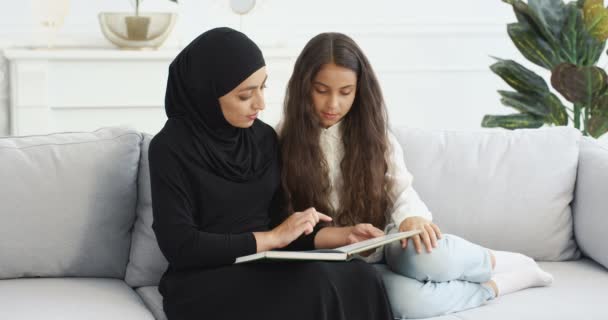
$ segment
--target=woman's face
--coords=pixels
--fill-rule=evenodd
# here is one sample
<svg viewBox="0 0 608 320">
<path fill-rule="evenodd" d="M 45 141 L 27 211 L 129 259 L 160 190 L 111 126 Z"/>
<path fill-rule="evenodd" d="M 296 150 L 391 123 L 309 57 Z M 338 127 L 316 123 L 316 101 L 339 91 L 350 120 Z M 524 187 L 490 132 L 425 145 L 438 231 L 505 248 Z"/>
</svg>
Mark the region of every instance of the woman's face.
<svg viewBox="0 0 608 320">
<path fill-rule="evenodd" d="M 267 77 L 266 68 L 262 67 L 251 75 L 230 92 L 219 98 L 219 102 L 224 116 L 228 123 L 233 126 L 239 128 L 247 128 L 253 125 L 254 121 L 258 116 L 259 112 L 265 108 L 264 98 L 263 94 Z"/>
<path fill-rule="evenodd" d="M 311 96 L 315 111 L 323 127 L 328 128 L 339 122 L 350 110 L 354 101 L 357 88 L 357 75 L 353 70 L 330 63 L 323 65 L 313 79 Z"/>
</svg>

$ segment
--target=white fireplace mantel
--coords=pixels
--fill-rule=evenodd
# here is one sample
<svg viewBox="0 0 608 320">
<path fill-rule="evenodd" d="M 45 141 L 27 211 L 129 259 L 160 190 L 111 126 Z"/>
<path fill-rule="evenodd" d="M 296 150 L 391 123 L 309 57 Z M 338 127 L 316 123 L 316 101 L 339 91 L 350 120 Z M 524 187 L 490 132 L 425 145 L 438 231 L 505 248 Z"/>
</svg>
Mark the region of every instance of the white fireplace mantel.
<svg viewBox="0 0 608 320">
<path fill-rule="evenodd" d="M 166 119 L 164 108 L 164 98 L 169 64 L 178 52 L 177 50 L 136 51 L 112 49 L 33 49 L 16 48 L 3 50 L 9 62 L 10 85 L 10 135 L 27 135 L 69 131 L 90 131 L 104 126 L 126 125 L 143 132 L 156 133 L 163 125 Z M 286 83 L 292 65 L 296 56 L 292 51 L 273 48 L 264 50 L 268 66 L 274 83 Z M 271 124 L 278 123 L 284 86 L 276 85 L 267 90 L 266 97 L 267 104 L 275 105 L 271 112 L 262 113 L 262 119 Z"/>
<path fill-rule="evenodd" d="M 4 54 L 9 61 L 10 89 L 10 135 L 26 135 L 65 131 L 91 131 L 103 126 L 122 125 L 130 126 L 145 132 L 157 132 L 164 123 L 165 116 L 163 106 L 168 67 L 177 51 L 126 51 L 111 49 L 5 49 Z"/>
</svg>

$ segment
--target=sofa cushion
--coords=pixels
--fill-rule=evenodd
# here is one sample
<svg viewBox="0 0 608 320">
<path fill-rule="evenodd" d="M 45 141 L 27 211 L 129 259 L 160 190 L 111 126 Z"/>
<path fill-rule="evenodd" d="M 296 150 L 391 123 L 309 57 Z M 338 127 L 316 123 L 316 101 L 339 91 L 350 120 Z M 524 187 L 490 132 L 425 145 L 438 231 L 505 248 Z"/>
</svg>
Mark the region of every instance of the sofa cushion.
<svg viewBox="0 0 608 320">
<path fill-rule="evenodd" d="M 584 254 L 608 268 L 608 251 L 604 246 L 608 241 L 608 145 L 604 146 L 600 144 L 592 138 L 584 137 L 581 142 L 578 171 L 573 209 L 575 233 L 577 242 Z"/>
<path fill-rule="evenodd" d="M 477 308 L 451 314 L 428 318 L 428 320 L 480 320 L 484 319 L 511 320 L 515 319 L 528 320 L 544 319 L 565 320 L 577 319 L 582 317 L 586 319 L 608 319 L 608 309 L 603 307 L 603 290 L 608 284 L 608 270 L 589 259 L 563 262 L 540 262 L 540 266 L 554 276 L 554 282 L 550 287 L 530 288 L 492 300 Z M 407 310 L 407 303 L 424 303 L 423 301 L 412 299 L 420 296 L 413 295 L 404 300 L 402 295 L 397 295 L 400 280 L 409 280 L 393 273 L 384 264 L 375 264 L 374 266 L 382 276 L 394 311 L 395 319 L 400 319 L 405 315 L 400 310 Z M 162 305 L 162 299 L 157 286 L 141 287 L 136 290 L 157 320 L 167 320 Z M 565 303 L 555 303 L 556 301 Z"/>
<path fill-rule="evenodd" d="M 580 254 L 574 241 L 570 203 L 573 198 L 579 152 L 578 145 L 581 135 L 578 130 L 566 127 L 551 127 L 536 129 L 504 130 L 448 131 L 396 128 L 394 132 L 403 147 L 406 165 L 414 177 L 413 185 L 433 214 L 434 220 L 443 232 L 458 235 L 478 244 L 494 249 L 520 252 L 539 260 L 557 261 L 577 258 Z"/>
<path fill-rule="evenodd" d="M 554 278 L 553 284 L 548 287 L 530 288 L 494 299 L 479 307 L 442 316 L 427 318 L 429 320 L 446 320 L 450 319 L 471 320 L 483 320 L 487 319 L 506 320 L 530 320 L 545 319 L 560 320 L 583 319 L 608 319 L 608 309 L 604 306 L 605 296 L 604 291 L 608 283 L 608 270 L 591 260 L 587 259 L 573 261 L 561 262 L 540 262 L 540 267 L 552 274 Z M 424 303 L 424 297 L 416 295 L 408 295 L 406 299 L 394 293 L 398 291 L 399 281 L 396 277 L 402 277 L 393 273 L 384 265 L 375 265 L 382 276 L 397 320 L 406 315 L 401 310 L 408 310 L 408 304 L 419 304 Z"/>
<path fill-rule="evenodd" d="M 0 281 L 0 319 L 58 319 L 67 320 L 72 319 L 105 320 L 109 319 L 118 320 L 154 320 L 152 313 L 148 310 L 137 294 L 124 281 L 117 279 L 68 278 L 41 278 L 39 279 L 12 279 Z"/>
<path fill-rule="evenodd" d="M 158 286 L 149 286 L 143 287 L 137 289 L 136 291 L 149 309 L 154 315 L 156 320 L 167 320 L 167 318 L 163 308 L 163 299 L 162 295 L 158 292 Z"/>
<path fill-rule="evenodd" d="M 527 289 L 513 294 L 507 295 L 491 301 L 486 305 L 479 308 L 458 313 L 459 318 L 465 320 L 479 320 L 483 319 L 506 320 L 518 319 L 523 320 L 549 319 L 556 320 L 587 319 L 608 319 L 608 310 L 605 305 L 605 289 L 608 284 L 608 270 L 591 260 L 583 259 L 583 260 L 563 262 L 541 262 L 539 266 L 554 276 L 554 283 L 549 287 Z"/>
<path fill-rule="evenodd" d="M 62 133 L 34 136 L 0 138 L 0 278 L 77 276 L 76 277 L 107 277 L 124 278 L 131 240 L 131 230 L 135 216 L 136 192 L 136 177 L 139 160 L 141 135 L 135 131 L 124 128 L 106 128 L 88 133 Z"/>
<path fill-rule="evenodd" d="M 608 282 L 608 271 L 594 261 L 587 259 L 573 261 L 559 262 L 539 262 L 541 268 L 553 275 L 553 283 L 550 287 L 530 288 L 496 298 L 479 307 L 442 316 L 426 318 L 428 320 L 483 320 L 487 319 L 506 320 L 530 320 L 545 319 L 560 320 L 583 319 L 608 319 L 608 310 L 604 305 L 605 296 L 604 292 Z M 394 274 L 384 265 L 374 265 L 383 278 L 396 319 L 406 315 L 401 311 L 408 309 L 408 304 L 417 304 L 424 303 L 424 298 L 413 294 L 405 299 L 392 295 L 391 292 L 398 292 L 394 287 L 399 285 L 399 275 Z"/>
<path fill-rule="evenodd" d="M 138 179 L 138 191 L 137 216 L 133 230 L 132 241 L 129 263 L 127 267 L 125 281 L 133 287 L 150 286 L 158 285 L 160 278 L 167 267 L 168 263 L 160 250 L 154 233 L 152 229 L 153 216 L 152 211 L 152 203 L 150 187 L 150 180 L 148 160 L 148 147 L 152 136 L 144 133 Z"/>
</svg>

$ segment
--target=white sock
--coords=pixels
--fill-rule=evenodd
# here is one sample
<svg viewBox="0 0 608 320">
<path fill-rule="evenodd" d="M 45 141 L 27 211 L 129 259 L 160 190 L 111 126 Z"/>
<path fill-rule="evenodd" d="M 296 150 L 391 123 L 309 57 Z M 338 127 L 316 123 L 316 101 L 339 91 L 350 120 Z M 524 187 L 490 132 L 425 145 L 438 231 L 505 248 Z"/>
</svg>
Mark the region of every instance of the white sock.
<svg viewBox="0 0 608 320">
<path fill-rule="evenodd" d="M 491 250 L 495 257 L 495 267 L 492 273 L 494 274 L 512 271 L 515 270 L 520 269 L 526 266 L 537 266 L 536 262 L 531 258 L 523 254 L 514 252 L 503 251 L 499 251 Z"/>
<path fill-rule="evenodd" d="M 501 296 L 521 290 L 526 288 L 533 287 L 547 286 L 551 284 L 553 280 L 552 275 L 542 270 L 538 265 L 534 264 L 535 265 L 530 265 L 519 267 L 514 270 L 497 273 L 492 276 L 491 280 L 494 281 L 498 289 L 498 295 Z"/>
</svg>

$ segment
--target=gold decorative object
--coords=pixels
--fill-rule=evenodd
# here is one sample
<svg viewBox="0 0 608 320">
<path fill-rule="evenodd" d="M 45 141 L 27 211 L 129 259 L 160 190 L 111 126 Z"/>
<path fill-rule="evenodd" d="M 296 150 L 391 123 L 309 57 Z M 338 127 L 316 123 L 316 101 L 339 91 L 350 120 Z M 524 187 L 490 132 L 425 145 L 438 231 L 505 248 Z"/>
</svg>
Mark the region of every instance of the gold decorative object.
<svg viewBox="0 0 608 320">
<path fill-rule="evenodd" d="M 133 17 L 132 13 L 118 12 L 101 12 L 98 16 L 102 31 L 105 37 L 111 42 L 121 48 L 126 49 L 155 49 L 161 46 L 172 30 L 175 24 L 177 17 L 177 13 L 159 13 L 145 12 Z"/>
</svg>

